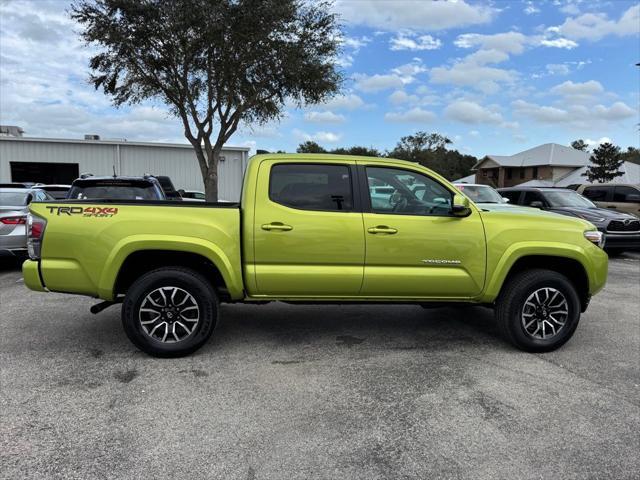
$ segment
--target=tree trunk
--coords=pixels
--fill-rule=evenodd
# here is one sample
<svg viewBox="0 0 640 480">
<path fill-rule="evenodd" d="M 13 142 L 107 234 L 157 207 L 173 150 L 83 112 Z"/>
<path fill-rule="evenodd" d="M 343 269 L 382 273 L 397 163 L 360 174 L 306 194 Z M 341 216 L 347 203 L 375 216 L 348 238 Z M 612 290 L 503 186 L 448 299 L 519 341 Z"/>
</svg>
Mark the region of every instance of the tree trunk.
<svg viewBox="0 0 640 480">
<path fill-rule="evenodd" d="M 210 153 L 213 158 L 209 158 L 209 165 L 207 173 L 204 179 L 205 193 L 205 200 L 208 202 L 218 202 L 218 168 L 219 152 L 214 151 Z"/>
</svg>

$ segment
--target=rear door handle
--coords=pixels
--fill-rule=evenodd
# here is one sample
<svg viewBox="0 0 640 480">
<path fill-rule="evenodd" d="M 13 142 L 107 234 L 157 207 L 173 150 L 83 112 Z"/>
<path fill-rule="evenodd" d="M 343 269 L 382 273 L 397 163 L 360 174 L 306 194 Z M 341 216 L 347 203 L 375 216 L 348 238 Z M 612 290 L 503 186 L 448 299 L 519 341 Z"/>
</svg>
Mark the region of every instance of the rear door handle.
<svg viewBox="0 0 640 480">
<path fill-rule="evenodd" d="M 609 205 L 611 206 L 609 206 L 606 208 L 613 209 L 617 209 L 617 206 Z"/>
<path fill-rule="evenodd" d="M 382 225 L 378 225 L 380 226 L 372 227 L 368 228 L 367 231 L 372 234 L 395 234 L 399 231 L 397 229 Z"/>
<path fill-rule="evenodd" d="M 264 224 L 260 227 L 264 230 L 269 231 L 275 230 L 278 231 L 290 231 L 294 228 L 292 226 L 284 224 L 280 222 L 273 222 L 268 224 Z"/>
</svg>

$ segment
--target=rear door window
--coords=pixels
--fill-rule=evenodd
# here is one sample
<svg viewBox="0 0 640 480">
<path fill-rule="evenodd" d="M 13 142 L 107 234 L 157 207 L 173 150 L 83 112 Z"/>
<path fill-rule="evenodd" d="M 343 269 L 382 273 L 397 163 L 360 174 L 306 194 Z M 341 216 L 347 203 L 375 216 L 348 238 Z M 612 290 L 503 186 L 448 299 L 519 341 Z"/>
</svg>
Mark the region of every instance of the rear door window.
<svg viewBox="0 0 640 480">
<path fill-rule="evenodd" d="M 521 191 L 501 191 L 500 194 L 502 196 L 509 199 L 509 203 L 515 205 L 516 205 L 520 204 L 519 200 L 521 195 Z"/>
<path fill-rule="evenodd" d="M 640 195 L 640 191 L 632 187 L 628 186 L 616 186 L 614 191 L 613 202 L 630 203 L 637 203 Z"/>
<path fill-rule="evenodd" d="M 590 186 L 584 188 L 583 195 L 593 201 L 606 201 L 609 197 L 609 195 L 613 188 L 609 186 Z"/>
<path fill-rule="evenodd" d="M 536 202 L 537 201 L 542 202 L 543 205 L 546 205 L 546 203 L 543 196 L 538 192 L 534 191 L 526 191 L 524 195 L 523 201 L 522 204 L 526 206 L 530 206 L 532 202 Z"/>
<path fill-rule="evenodd" d="M 275 165 L 271 168 L 269 190 L 269 197 L 272 201 L 288 207 L 305 210 L 330 211 L 353 211 L 353 201 L 352 184 L 350 170 L 346 165 L 340 165 L 300 164 L 288 163 Z"/>
</svg>

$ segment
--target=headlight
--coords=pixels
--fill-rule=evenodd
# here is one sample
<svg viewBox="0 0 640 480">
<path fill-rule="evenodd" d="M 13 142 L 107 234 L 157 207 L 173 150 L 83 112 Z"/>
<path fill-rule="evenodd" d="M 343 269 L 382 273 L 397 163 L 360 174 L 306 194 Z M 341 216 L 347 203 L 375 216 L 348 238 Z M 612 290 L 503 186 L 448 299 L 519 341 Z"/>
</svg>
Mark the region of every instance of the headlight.
<svg viewBox="0 0 640 480">
<path fill-rule="evenodd" d="M 595 230 L 589 230 L 584 232 L 584 237 L 588 240 L 596 245 L 603 249 L 605 241 L 605 237 L 603 233 L 599 231 Z"/>
</svg>

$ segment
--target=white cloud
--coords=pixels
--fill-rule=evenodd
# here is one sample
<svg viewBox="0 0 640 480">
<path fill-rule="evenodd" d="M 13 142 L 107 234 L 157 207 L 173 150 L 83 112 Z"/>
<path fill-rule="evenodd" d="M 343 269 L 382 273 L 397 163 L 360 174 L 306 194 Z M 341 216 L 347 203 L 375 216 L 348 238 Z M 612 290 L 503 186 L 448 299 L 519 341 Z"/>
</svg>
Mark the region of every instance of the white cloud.
<svg viewBox="0 0 640 480">
<path fill-rule="evenodd" d="M 485 50 L 494 50 L 511 54 L 519 54 L 523 52 L 528 40 L 527 36 L 519 32 L 507 32 L 488 35 L 471 33 L 459 35 L 453 43 L 460 48 L 468 48 L 479 47 Z"/>
<path fill-rule="evenodd" d="M 555 48 L 559 48 L 571 50 L 572 49 L 578 47 L 578 45 L 575 41 L 564 38 L 557 38 L 555 39 L 542 39 L 540 42 L 542 46 L 550 47 Z"/>
<path fill-rule="evenodd" d="M 584 39 L 594 41 L 598 40 L 608 35 L 624 36 L 631 35 L 638 35 L 640 22 L 640 5 L 636 4 L 624 12 L 618 21 L 609 19 L 607 15 L 602 13 L 587 13 L 574 18 L 569 18 L 561 25 L 557 27 L 558 32 L 568 38 L 576 40 Z"/>
<path fill-rule="evenodd" d="M 399 75 L 395 74 L 376 74 L 371 76 L 365 75 L 355 75 L 355 87 L 359 90 L 366 92 L 375 92 L 386 89 L 402 87 L 405 83 Z"/>
<path fill-rule="evenodd" d="M 488 23 L 494 17 L 495 9 L 485 5 L 468 3 L 464 0 L 450 1 L 433 1 L 425 0 L 418 2 L 410 0 L 362 0 L 358 1 L 340 0 L 335 5 L 337 12 L 348 22 L 387 30 L 414 29 L 419 31 L 430 30 L 444 30 L 458 27 Z"/>
<path fill-rule="evenodd" d="M 566 81 L 561 84 L 555 86 L 550 89 L 550 93 L 561 95 L 593 95 L 601 93 L 605 90 L 604 89 L 600 82 L 593 80 L 581 83 L 579 82 L 575 83 L 571 81 Z"/>
<path fill-rule="evenodd" d="M 371 38 L 364 36 L 359 37 L 344 37 L 341 42 L 343 47 L 353 49 L 357 53 L 360 49 L 366 45 L 371 42 Z"/>
<path fill-rule="evenodd" d="M 576 15 L 580 13 L 580 10 L 576 4 L 571 2 L 569 2 L 560 7 L 559 10 L 563 13 L 571 15 Z"/>
<path fill-rule="evenodd" d="M 305 121 L 311 123 L 342 123 L 345 121 L 345 117 L 340 114 L 336 114 L 328 110 L 320 112 L 316 111 L 305 112 L 304 117 Z"/>
<path fill-rule="evenodd" d="M 392 72 L 403 77 L 405 80 L 412 80 L 414 76 L 420 73 L 427 71 L 427 69 L 422 65 L 422 61 L 418 58 L 414 58 L 412 62 L 408 63 L 392 69 Z M 410 81 L 406 82 L 410 84 Z"/>
<path fill-rule="evenodd" d="M 362 98 L 357 95 L 352 93 L 347 93 L 349 94 L 338 95 L 332 98 L 326 102 L 317 106 L 328 110 L 355 110 L 364 107 L 365 103 Z"/>
<path fill-rule="evenodd" d="M 356 89 L 366 92 L 375 92 L 392 88 L 398 88 L 411 83 L 415 80 L 415 76 L 426 71 L 426 69 L 421 63 L 421 59 L 414 59 L 414 61 L 392 69 L 390 74 L 376 74 L 372 75 L 358 74 L 354 75 Z"/>
<path fill-rule="evenodd" d="M 605 107 L 604 105 L 596 105 L 593 110 L 596 117 L 602 118 L 608 120 L 617 120 L 627 118 L 634 116 L 637 112 L 622 102 L 616 102 L 609 107 Z"/>
<path fill-rule="evenodd" d="M 428 123 L 433 121 L 436 119 L 436 115 L 432 112 L 431 112 L 417 107 L 404 112 L 389 112 L 385 114 L 385 120 L 389 122 L 398 123 Z"/>
<path fill-rule="evenodd" d="M 412 32 L 408 31 L 402 31 L 390 39 L 390 48 L 392 51 L 409 50 L 413 51 L 434 50 L 439 49 L 442 45 L 442 41 L 429 35 L 424 35 L 418 36 Z"/>
<path fill-rule="evenodd" d="M 301 141 L 314 141 L 320 143 L 334 143 L 338 142 L 342 138 L 341 134 L 325 131 L 320 131 L 310 134 L 304 131 L 295 128 L 292 132 L 297 139 Z"/>
<path fill-rule="evenodd" d="M 593 107 L 587 107 L 583 105 L 575 104 L 571 104 L 561 108 L 550 106 L 540 105 L 521 100 L 517 100 L 511 103 L 515 113 L 521 116 L 529 118 L 540 123 L 565 125 L 578 128 L 589 129 L 603 125 L 608 125 L 609 122 L 618 122 L 629 118 L 637 114 L 637 112 L 622 102 L 617 102 L 608 107 L 600 104 Z"/>
<path fill-rule="evenodd" d="M 498 123 L 502 122 L 502 116 L 498 113 L 484 107 L 472 101 L 458 100 L 448 105 L 444 110 L 445 116 L 453 120 L 468 124 L 475 124 Z"/>
<path fill-rule="evenodd" d="M 415 103 L 419 102 L 419 98 L 415 95 L 408 95 L 405 91 L 401 90 L 395 90 L 389 97 L 389 101 L 393 104 L 397 105 L 405 103 Z"/>
<path fill-rule="evenodd" d="M 598 146 L 604 143 L 613 143 L 612 139 L 608 137 L 604 136 L 605 137 L 602 137 L 597 140 L 593 140 L 588 138 L 584 139 L 584 141 L 588 146 L 588 150 L 592 150 L 593 148 Z"/>
<path fill-rule="evenodd" d="M 568 65 L 564 64 L 547 64 L 546 69 L 549 75 L 567 75 L 570 73 L 570 69 Z"/>
<path fill-rule="evenodd" d="M 362 36 L 360 37 L 341 37 L 340 42 L 343 48 L 341 55 L 337 58 L 336 63 L 343 68 L 347 68 L 353 65 L 356 55 L 359 53 L 360 49 L 364 47 L 371 42 L 371 38 L 366 36 Z"/>
<path fill-rule="evenodd" d="M 524 13 L 528 15 L 530 15 L 535 14 L 540 12 L 540 9 L 536 7 L 532 1 L 528 1 L 527 3 L 526 1 L 526 6 L 524 9 Z"/>
</svg>

